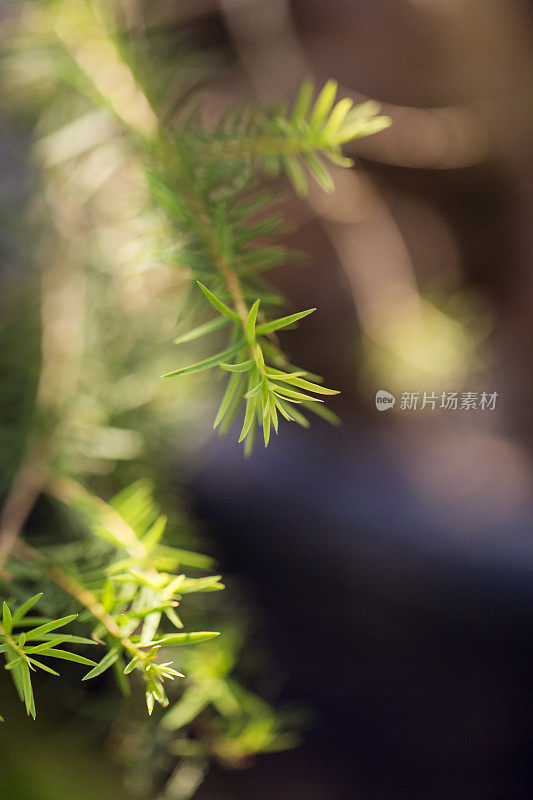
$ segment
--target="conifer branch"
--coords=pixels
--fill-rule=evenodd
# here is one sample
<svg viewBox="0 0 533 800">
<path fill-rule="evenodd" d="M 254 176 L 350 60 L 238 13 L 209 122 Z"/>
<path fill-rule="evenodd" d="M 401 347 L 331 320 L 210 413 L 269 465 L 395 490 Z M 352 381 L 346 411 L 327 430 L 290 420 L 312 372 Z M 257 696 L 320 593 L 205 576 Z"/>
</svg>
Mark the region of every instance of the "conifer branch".
<svg viewBox="0 0 533 800">
<path fill-rule="evenodd" d="M 304 81 L 290 117 L 283 110 L 273 109 L 269 112 L 251 111 L 248 118 L 237 117 L 236 121 L 224 120 L 209 134 L 193 128 L 191 142 L 200 157 L 216 160 L 223 159 L 250 160 L 268 175 L 275 175 L 285 171 L 297 194 L 307 194 L 307 182 L 302 166 L 306 167 L 325 192 L 334 191 L 333 181 L 320 156 L 340 166 L 351 167 L 354 163 L 353 159 L 344 157 L 341 147 L 348 142 L 387 129 L 391 123 L 389 118 L 379 114 L 381 107 L 374 101 L 368 101 L 353 107 L 353 101 L 346 97 L 335 103 L 337 83 L 331 79 L 326 83 L 313 104 L 313 82 Z"/>
<path fill-rule="evenodd" d="M 242 284 L 235 270 L 231 265 L 228 258 L 224 254 L 219 246 L 215 228 L 209 215 L 208 210 L 200 195 L 196 189 L 193 180 L 187 185 L 192 211 L 195 216 L 197 226 L 202 235 L 213 264 L 220 273 L 231 296 L 236 310 L 240 318 L 244 331 L 249 311 L 244 296 Z"/>
<path fill-rule="evenodd" d="M 223 588 L 216 576 L 197 579 L 186 578 L 184 574 L 169 574 L 168 569 L 192 554 L 166 547 L 159 553 L 158 541 L 163 533 L 166 521 L 164 517 L 153 518 L 155 509 L 142 482 L 114 498 L 119 508 L 125 508 L 123 513 L 91 493 L 74 480 L 54 476 L 46 486 L 47 491 L 73 509 L 81 511 L 95 536 L 101 536 L 130 557 L 125 561 L 116 555 L 102 575 L 97 593 L 59 564 L 25 542 L 19 541 L 14 545 L 14 555 L 24 563 L 36 565 L 41 573 L 58 586 L 90 613 L 97 625 L 93 635 L 95 641 L 102 642 L 102 636 L 108 640 L 108 652 L 83 679 L 94 677 L 122 660 L 122 653 L 129 655 L 129 664 L 122 664 L 120 675 L 126 675 L 136 669 L 145 680 L 148 711 L 152 712 L 155 702 L 167 707 L 168 699 L 163 684 L 164 679 L 184 677 L 170 666 L 171 662 L 161 664 L 155 660 L 161 648 L 170 645 L 195 644 L 219 635 L 215 632 L 157 633 L 163 612 L 176 628 L 183 626 L 174 611 L 182 594 L 199 591 L 212 591 Z M 128 520 L 128 514 L 137 521 L 141 536 Z"/>
<path fill-rule="evenodd" d="M 79 583 L 67 572 L 57 565 L 49 562 L 40 552 L 23 541 L 18 541 L 14 548 L 14 555 L 27 563 L 37 564 L 50 579 L 65 592 L 78 602 L 81 606 L 89 611 L 96 621 L 101 623 L 109 635 L 120 643 L 122 647 L 133 656 L 142 660 L 146 657 L 146 653 L 134 645 L 128 637 L 124 636 L 119 626 L 110 614 L 106 612 L 103 606 L 94 594 Z"/>
</svg>

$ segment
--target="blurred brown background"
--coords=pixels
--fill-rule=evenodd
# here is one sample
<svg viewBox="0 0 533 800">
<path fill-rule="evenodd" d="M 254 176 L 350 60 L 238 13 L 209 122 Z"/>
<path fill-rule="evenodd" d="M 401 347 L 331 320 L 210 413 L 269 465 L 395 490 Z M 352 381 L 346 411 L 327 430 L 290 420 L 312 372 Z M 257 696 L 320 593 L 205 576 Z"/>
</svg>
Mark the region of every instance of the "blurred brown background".
<svg viewBox="0 0 533 800">
<path fill-rule="evenodd" d="M 252 772 L 231 776 L 211 775 L 198 798 L 267 797 L 326 800 L 470 800 L 531 797 L 531 774 L 527 759 L 528 632 L 530 628 L 533 507 L 531 496 L 532 364 L 532 20 L 530 4 L 450 0 L 301 2 L 226 0 L 182 5 L 197 43 L 222 44 L 228 57 L 210 94 L 213 115 L 229 101 L 249 97 L 273 99 L 293 94 L 304 76 L 337 79 L 344 94 L 378 99 L 394 122 L 391 129 L 352 145 L 357 169 L 335 175 L 337 191 L 330 199 L 313 191 L 309 203 L 290 201 L 286 209 L 296 228 L 290 243 L 312 254 L 307 265 L 281 270 L 276 278 L 298 308 L 319 305 L 318 313 L 284 339 L 295 363 L 305 363 L 343 391 L 335 406 L 345 423 L 338 432 L 317 425 L 306 435 L 290 430 L 245 465 L 230 443 L 208 444 L 190 483 L 198 508 L 224 545 L 228 567 L 243 574 L 266 617 L 271 643 L 287 679 L 285 694 L 317 708 L 317 720 L 300 751 L 264 759 Z M 499 392 L 495 411 L 400 410 L 399 399 L 403 391 Z M 376 412 L 373 394 L 386 388 L 398 398 L 394 411 Z"/>
</svg>

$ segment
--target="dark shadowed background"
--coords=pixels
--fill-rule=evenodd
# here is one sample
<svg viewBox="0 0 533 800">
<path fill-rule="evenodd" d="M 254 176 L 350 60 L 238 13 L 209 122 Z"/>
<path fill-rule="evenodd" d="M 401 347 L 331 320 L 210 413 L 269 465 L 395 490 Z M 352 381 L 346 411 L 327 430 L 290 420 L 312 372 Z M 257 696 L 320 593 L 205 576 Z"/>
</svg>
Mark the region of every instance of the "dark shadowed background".
<svg viewBox="0 0 533 800">
<path fill-rule="evenodd" d="M 306 363 L 344 391 L 333 407 L 343 416 L 343 428 L 335 430 L 316 424 L 307 435 L 290 430 L 246 464 L 230 442 L 208 444 L 190 487 L 198 511 L 222 543 L 227 569 L 242 574 L 265 616 L 267 636 L 286 680 L 284 695 L 316 709 L 316 719 L 299 751 L 263 759 L 253 771 L 239 775 L 212 775 L 197 797 L 284 797 L 334 800 L 527 798 L 532 794 L 527 742 L 533 515 L 531 457 L 532 218 L 531 9 L 526 3 L 412 2 L 228 2 L 213 16 L 207 13 L 195 22 L 223 36 L 235 57 L 217 89 L 272 97 L 291 89 L 309 71 L 320 80 L 333 75 L 346 91 L 380 99 L 393 120 L 391 129 L 354 145 L 359 171 L 331 200 L 290 207 L 296 221 L 295 244 L 313 254 L 308 265 L 279 273 L 279 281 L 299 308 L 318 304 L 311 350 L 307 330 L 287 334 L 294 363 Z M 470 391 L 499 392 L 495 412 L 398 410 L 402 391 Z M 395 411 L 377 413 L 373 394 L 382 387 L 397 395 Z M 412 312 L 414 293 L 423 299 L 423 309 Z"/>
</svg>

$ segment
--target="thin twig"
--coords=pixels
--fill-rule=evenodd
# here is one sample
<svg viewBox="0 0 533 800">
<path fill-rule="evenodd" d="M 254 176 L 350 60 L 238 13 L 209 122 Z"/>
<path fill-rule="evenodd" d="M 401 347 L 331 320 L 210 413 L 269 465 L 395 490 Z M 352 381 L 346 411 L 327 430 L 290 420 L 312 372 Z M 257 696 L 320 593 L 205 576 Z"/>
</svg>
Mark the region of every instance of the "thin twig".
<svg viewBox="0 0 533 800">
<path fill-rule="evenodd" d="M 233 137 L 229 135 L 204 144 L 200 142 L 194 146 L 200 155 L 210 157 L 231 157 L 249 155 L 262 155 L 266 153 L 272 153 L 280 156 L 287 155 L 295 155 L 315 152 L 328 144 L 312 140 L 308 137 L 296 138 L 289 138 L 281 133 L 279 136 L 254 135 L 238 136 Z"/>
<path fill-rule="evenodd" d="M 0 515 L 0 570 L 13 548 L 36 501 L 40 495 L 48 475 L 48 469 L 47 447 L 33 439 L 28 442 L 25 455 L 14 479 Z"/>
<path fill-rule="evenodd" d="M 214 265 L 222 275 L 233 300 L 237 312 L 245 329 L 248 316 L 248 308 L 244 297 L 241 283 L 234 269 L 219 249 L 216 233 L 207 209 L 202 199 L 196 189 L 191 183 L 188 187 L 192 204 L 196 215 L 196 222 L 206 245 Z"/>
<path fill-rule="evenodd" d="M 25 562 L 37 563 L 51 580 L 68 594 L 74 598 L 98 620 L 112 637 L 120 642 L 124 648 L 134 657 L 138 658 L 141 663 L 145 661 L 147 654 L 124 635 L 112 616 L 107 613 L 103 606 L 92 592 L 81 585 L 70 575 L 60 567 L 48 561 L 39 551 L 22 541 L 17 541 L 14 546 L 13 552 L 16 557 Z"/>
<path fill-rule="evenodd" d="M 241 283 L 235 270 L 220 250 L 215 229 L 204 202 L 192 182 L 188 187 L 191 204 L 196 212 L 196 220 L 197 226 L 204 240 L 214 265 L 222 275 L 234 303 L 235 309 L 239 316 L 243 330 L 246 332 L 246 327 L 249 310 L 245 300 Z M 249 349 L 261 374 L 264 370 L 263 358 L 257 345 L 253 343 Z"/>
<path fill-rule="evenodd" d="M 74 479 L 63 475 L 51 474 L 46 483 L 45 492 L 73 509 L 78 504 L 88 503 L 95 507 L 103 525 L 112 531 L 118 543 L 134 558 L 141 561 L 145 560 L 147 556 L 147 551 L 145 546 L 135 533 L 133 529 L 119 513 L 110 505 L 100 498 L 88 491 L 84 486 Z"/>
</svg>

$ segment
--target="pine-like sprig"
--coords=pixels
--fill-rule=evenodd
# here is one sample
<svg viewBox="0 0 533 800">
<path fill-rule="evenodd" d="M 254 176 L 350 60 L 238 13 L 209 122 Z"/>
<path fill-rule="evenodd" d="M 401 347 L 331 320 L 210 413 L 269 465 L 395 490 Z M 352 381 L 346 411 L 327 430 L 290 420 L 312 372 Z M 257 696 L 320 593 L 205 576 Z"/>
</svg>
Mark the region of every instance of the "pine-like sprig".
<svg viewBox="0 0 533 800">
<path fill-rule="evenodd" d="M 57 619 L 29 616 L 28 613 L 42 597 L 42 592 L 29 598 L 12 613 L 10 606 L 4 600 L 2 611 L 2 621 L 0 625 L 0 651 L 3 655 L 6 663 L 6 669 L 10 674 L 20 699 L 25 703 L 27 714 L 35 719 L 36 715 L 34 696 L 31 680 L 31 672 L 40 669 L 56 676 L 60 675 L 46 663 L 41 662 L 41 658 L 51 658 L 70 661 L 96 668 L 95 662 L 77 653 L 59 649 L 58 645 L 65 643 L 91 645 L 97 642 L 86 638 L 64 633 L 61 629 L 77 618 L 78 614 L 73 614 Z"/>
<path fill-rule="evenodd" d="M 355 106 L 350 98 L 337 99 L 337 83 L 329 79 L 315 98 L 313 82 L 305 81 L 290 112 L 282 106 L 269 109 L 242 108 L 225 114 L 219 124 L 210 127 L 200 124 L 198 112 L 187 116 L 188 87 L 180 83 L 181 111 L 169 120 L 153 79 L 143 86 L 142 76 L 150 71 L 120 33 L 118 20 L 109 27 L 109 9 L 94 4 L 60 0 L 49 8 L 44 6 L 39 24 L 55 33 L 62 51 L 57 65 L 58 73 L 65 80 L 65 59 L 70 59 L 73 73 L 68 77 L 114 113 L 144 165 L 155 205 L 166 214 L 174 244 L 173 252 L 164 255 L 201 283 L 235 315 L 228 347 L 202 364 L 192 365 L 188 372 L 218 365 L 236 356 L 238 363 L 250 361 L 250 380 L 231 378 L 216 420 L 224 433 L 241 406 L 236 397 L 248 402 L 250 392 L 259 391 L 259 402 L 245 403 L 246 448 L 249 452 L 256 427 L 262 427 L 266 445 L 271 427 L 278 430 L 278 413 L 288 420 L 308 424 L 296 406 L 315 411 L 317 404 L 309 372 L 287 368 L 289 360 L 268 332 L 256 333 L 251 321 L 259 314 L 258 327 L 275 322 L 270 308 L 283 302 L 277 291 L 265 281 L 264 273 L 294 257 L 274 239 L 283 231 L 283 219 L 270 211 L 274 197 L 264 183 L 283 174 L 300 196 L 307 193 L 307 173 L 327 192 L 335 188 L 326 162 L 349 168 L 354 162 L 342 154 L 342 146 L 351 140 L 379 132 L 391 123 L 374 100 Z M 179 337 L 182 343 L 224 327 L 219 318 Z M 270 367 L 286 372 L 282 380 L 265 371 Z M 120 87 L 108 76 L 120 76 Z M 185 374 L 179 368 L 166 375 Z M 307 380 L 307 387 L 292 383 Z"/>
<path fill-rule="evenodd" d="M 218 632 L 204 631 L 184 632 L 182 622 L 176 611 L 184 595 L 221 590 L 220 576 L 188 577 L 180 569 L 184 567 L 207 568 L 212 562 L 206 556 L 176 548 L 162 542 L 167 520 L 158 511 L 146 481 L 139 481 L 123 490 L 108 504 L 72 479 L 57 477 L 49 481 L 48 492 L 77 514 L 90 536 L 104 543 L 99 551 L 85 547 L 82 540 L 79 547 L 57 546 L 37 551 L 24 544 L 18 546 L 17 555 L 27 560 L 82 609 L 80 620 L 91 626 L 91 638 L 68 635 L 58 630 L 79 617 L 76 613 L 56 619 L 28 616 L 28 612 L 42 600 L 42 592 L 28 599 L 12 615 L 9 603 L 4 602 L 2 623 L 0 627 L 0 648 L 19 694 L 25 702 L 28 714 L 36 718 L 30 674 L 37 668 L 56 674 L 47 664 L 40 661 L 41 657 L 64 659 L 91 666 L 83 681 L 96 677 L 112 667 L 122 690 L 128 693 L 126 676 L 135 671 L 145 681 L 148 710 L 152 713 L 155 701 L 166 708 L 168 700 L 163 681 L 184 675 L 174 669 L 171 661 L 160 661 L 161 649 L 200 643 L 218 636 Z M 79 644 L 104 644 L 107 652 L 97 662 L 56 648 L 64 642 Z M 17 627 L 30 628 L 15 633 Z"/>
<path fill-rule="evenodd" d="M 190 270 L 210 304 L 219 312 L 219 316 L 183 334 L 175 341 L 180 345 L 227 327 L 230 332 L 227 348 L 197 363 L 171 371 L 163 377 L 189 374 L 217 367 L 232 372 L 213 425 L 226 433 L 244 400 L 244 418 L 239 441 L 245 441 L 245 452 L 250 453 L 257 428 L 262 429 L 265 446 L 269 443 L 271 428 L 278 432 L 279 416 L 307 427 L 308 420 L 297 406 L 320 414 L 337 423 L 336 415 L 318 408 L 323 401 L 313 395 L 332 395 L 338 393 L 321 386 L 322 378 L 292 366 L 271 334 L 296 323 L 316 309 L 273 318 L 270 309 L 284 300 L 261 276 L 272 267 L 291 260 L 291 253 L 269 241 L 281 232 L 284 220 L 270 210 L 274 196 L 261 185 L 260 174 L 272 177 L 284 173 L 300 196 L 308 192 L 304 166 L 326 192 L 333 191 L 333 180 L 322 158 L 346 167 L 354 163 L 342 155 L 341 146 L 349 140 L 387 128 L 389 119 L 378 115 L 379 105 L 370 101 L 352 109 L 353 102 L 346 98 L 336 103 L 337 83 L 328 80 L 313 104 L 313 84 L 305 81 L 290 116 L 277 109 L 268 114 L 257 110 L 226 119 L 209 132 L 192 123 L 185 125 L 183 138 L 173 136 L 168 146 L 160 146 L 161 168 L 150 177 L 154 200 L 164 210 L 183 243 L 175 254 L 176 261 Z"/>
<path fill-rule="evenodd" d="M 245 414 L 238 442 L 246 441 L 246 453 L 250 452 L 257 428 L 262 428 L 265 446 L 269 443 L 271 426 L 278 432 L 278 414 L 289 421 L 296 421 L 304 427 L 308 425 L 307 418 L 295 407 L 299 405 L 314 411 L 314 404 L 324 402 L 313 395 L 333 395 L 338 393 L 308 379 L 308 372 L 294 368 L 288 371 L 269 366 L 265 359 L 265 353 L 275 360 L 279 350 L 265 338 L 270 334 L 294 324 L 316 310 L 311 309 L 258 324 L 257 319 L 261 300 L 256 300 L 247 315 L 244 327 L 237 313 L 199 281 L 199 286 L 211 304 L 222 315 L 201 328 L 201 334 L 208 332 L 226 322 L 232 323 L 231 343 L 228 348 L 204 360 L 168 373 L 165 377 L 195 373 L 216 367 L 232 373 L 215 419 L 214 427 L 222 426 L 225 431 L 236 416 L 241 398 L 245 403 Z"/>
<path fill-rule="evenodd" d="M 309 173 L 326 192 L 334 192 L 334 184 L 324 159 L 338 166 L 349 167 L 354 165 L 353 159 L 345 157 L 342 152 L 342 146 L 350 141 L 379 132 L 391 124 L 390 118 L 379 114 L 381 105 L 371 100 L 355 106 L 351 98 L 344 98 L 336 102 L 338 87 L 334 80 L 327 81 L 313 102 L 315 91 L 313 81 L 305 80 L 290 114 L 283 107 L 265 111 L 242 111 L 227 115 L 215 129 L 206 133 L 194 126 L 189 135 L 193 145 L 201 156 L 212 160 L 229 159 L 251 164 L 254 171 L 261 170 L 267 177 L 275 177 L 284 172 L 297 194 L 304 197 L 307 193 L 306 167 Z"/>
</svg>

